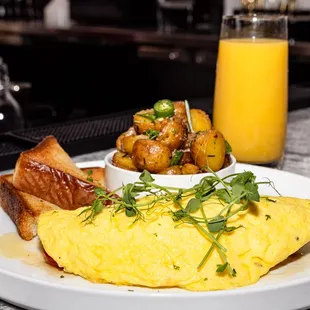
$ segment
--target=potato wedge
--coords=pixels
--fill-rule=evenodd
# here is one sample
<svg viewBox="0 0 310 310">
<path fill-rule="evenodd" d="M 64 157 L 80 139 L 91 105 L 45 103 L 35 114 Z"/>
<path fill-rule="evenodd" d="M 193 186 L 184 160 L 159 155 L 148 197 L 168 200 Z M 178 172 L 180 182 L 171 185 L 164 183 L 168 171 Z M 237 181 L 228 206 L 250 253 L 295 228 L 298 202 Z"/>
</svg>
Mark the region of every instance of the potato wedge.
<svg viewBox="0 0 310 310">
<path fill-rule="evenodd" d="M 213 171 L 217 171 L 221 169 L 224 165 L 226 149 L 225 146 L 225 140 L 221 132 L 217 130 L 213 129 L 212 130 L 204 131 L 197 133 L 196 137 L 193 142 L 191 146 L 191 154 L 195 164 L 204 171 L 208 171 L 209 166 Z"/>
<path fill-rule="evenodd" d="M 152 173 L 158 173 L 169 167 L 170 162 L 172 154 L 171 150 L 165 145 L 157 141 L 148 139 L 140 139 L 135 142 L 133 148 L 132 153 L 132 157 L 134 165 L 141 171 L 146 170 Z"/>
</svg>

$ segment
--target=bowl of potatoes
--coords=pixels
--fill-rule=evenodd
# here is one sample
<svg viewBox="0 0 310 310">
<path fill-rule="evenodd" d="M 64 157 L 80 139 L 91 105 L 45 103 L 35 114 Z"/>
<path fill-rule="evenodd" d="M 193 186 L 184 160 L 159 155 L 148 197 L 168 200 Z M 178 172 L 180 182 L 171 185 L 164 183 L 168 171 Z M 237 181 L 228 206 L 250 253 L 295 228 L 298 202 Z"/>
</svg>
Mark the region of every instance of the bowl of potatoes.
<svg viewBox="0 0 310 310">
<path fill-rule="evenodd" d="M 214 128 L 208 114 L 203 110 L 190 107 L 187 101 L 173 101 L 165 99 L 157 101 L 152 108 L 139 111 L 133 114 L 133 125 L 116 139 L 116 149 L 105 156 L 105 176 L 107 188 L 120 194 L 123 185 L 138 182 L 142 172 L 147 171 L 152 175 L 155 184 L 168 187 L 189 188 L 200 182 L 206 176 L 215 173 L 222 178 L 235 172 L 236 160 L 232 153 L 231 147 L 221 132 Z"/>
</svg>

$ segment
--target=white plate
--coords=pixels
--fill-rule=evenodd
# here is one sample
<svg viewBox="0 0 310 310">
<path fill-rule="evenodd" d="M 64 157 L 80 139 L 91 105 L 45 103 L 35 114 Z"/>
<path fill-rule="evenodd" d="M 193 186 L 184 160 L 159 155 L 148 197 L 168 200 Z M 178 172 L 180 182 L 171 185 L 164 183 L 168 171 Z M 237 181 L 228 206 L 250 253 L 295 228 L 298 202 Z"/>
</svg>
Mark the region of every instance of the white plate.
<svg viewBox="0 0 310 310">
<path fill-rule="evenodd" d="M 61 277 L 62 273 L 55 270 L 45 265 L 38 249 L 38 239 L 28 242 L 21 241 L 16 235 L 15 227 L 6 214 L 0 208 L 0 298 L 19 306 L 32 309 L 53 310 L 84 310 L 88 309 L 95 310 L 103 309 L 114 310 L 175 310 L 201 309 L 224 310 L 241 310 L 245 309 L 258 310 L 294 310 L 310 306 L 310 246 L 304 248 L 305 255 L 296 261 L 292 261 L 272 271 L 253 285 L 232 290 L 207 292 L 192 292 L 176 289 L 154 289 L 123 287 L 101 284 L 92 284 L 79 277 L 68 275 Z M 281 195 L 293 196 L 301 198 L 310 198 L 310 178 L 305 177 L 286 172 L 248 165 L 237 164 L 236 170 L 240 172 L 246 170 L 253 171 L 259 181 L 267 177 L 274 182 Z M 103 161 L 95 161 L 80 163 L 79 167 L 104 166 Z M 270 187 L 261 187 L 261 193 L 270 195 L 275 194 Z M 29 256 L 19 253 L 28 250 Z"/>
</svg>

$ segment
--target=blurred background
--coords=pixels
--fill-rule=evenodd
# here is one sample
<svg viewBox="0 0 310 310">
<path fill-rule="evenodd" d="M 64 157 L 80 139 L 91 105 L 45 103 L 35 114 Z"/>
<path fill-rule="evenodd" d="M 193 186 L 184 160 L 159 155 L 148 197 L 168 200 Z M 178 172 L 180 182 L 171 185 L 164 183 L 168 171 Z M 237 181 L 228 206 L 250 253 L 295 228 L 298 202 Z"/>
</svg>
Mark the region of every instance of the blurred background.
<svg viewBox="0 0 310 310">
<path fill-rule="evenodd" d="M 212 109 L 218 41 L 222 15 L 253 10 L 287 14 L 289 18 L 290 58 L 290 110 L 297 109 L 310 105 L 310 0 L 265 0 L 69 0 L 0 0 L 0 81 L 0 89 L 7 88 L 11 94 L 12 110 L 24 122 L 16 122 L 26 128 L 107 114 L 121 111 L 151 106 L 159 99 L 168 98 L 174 100 L 188 99 L 191 104 L 196 105 L 211 113 Z M 13 118 L 0 131 L 10 130 L 16 126 Z"/>
</svg>

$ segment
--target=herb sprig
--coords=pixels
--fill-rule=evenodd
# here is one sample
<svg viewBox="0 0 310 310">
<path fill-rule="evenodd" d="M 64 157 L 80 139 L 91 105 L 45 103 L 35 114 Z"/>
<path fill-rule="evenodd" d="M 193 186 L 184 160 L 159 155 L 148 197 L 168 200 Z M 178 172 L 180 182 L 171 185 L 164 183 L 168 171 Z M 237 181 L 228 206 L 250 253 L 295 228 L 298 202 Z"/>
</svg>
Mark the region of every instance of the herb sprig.
<svg viewBox="0 0 310 310">
<path fill-rule="evenodd" d="M 260 182 L 256 182 L 256 177 L 252 172 L 248 171 L 232 174 L 220 179 L 220 177 L 210 169 L 212 175 L 204 177 L 199 183 L 190 188 L 165 187 L 154 183 L 154 179 L 148 171 L 144 171 L 140 176 L 138 182 L 126 184 L 113 192 L 108 192 L 100 188 L 95 189 L 96 198 L 92 205 L 82 211 L 79 215 L 85 215 L 84 224 L 94 223 L 95 218 L 102 210 L 107 201 L 112 202 L 114 206 L 113 215 L 114 216 L 121 212 L 125 212 L 126 216 L 133 218 L 133 224 L 139 220 L 145 220 L 145 214 L 156 206 L 159 202 L 164 203 L 173 202 L 177 209 L 176 211 L 168 211 L 176 225 L 189 224 L 194 226 L 207 239 L 211 241 L 211 245 L 203 258 L 197 268 L 199 271 L 205 264 L 212 252 L 216 249 L 221 257 L 222 264 L 218 265 L 216 271 L 220 273 L 228 271 L 231 276 L 235 277 L 238 273 L 230 264 L 227 259 L 227 250 L 220 242 L 220 237 L 225 233 L 230 233 L 242 227 L 243 226 L 228 226 L 228 220 L 239 213 L 248 209 L 251 201 L 260 202 L 260 195 L 258 190 L 259 184 L 266 184 L 274 188 L 272 181 Z M 222 206 L 222 208 L 216 216 L 208 218 L 205 213 L 203 204 L 212 197 L 217 197 Z M 136 199 L 143 194 L 152 198 L 148 200 Z M 184 199 L 188 200 L 186 207 L 181 203 Z M 122 190 L 122 197 L 114 194 Z"/>
</svg>

